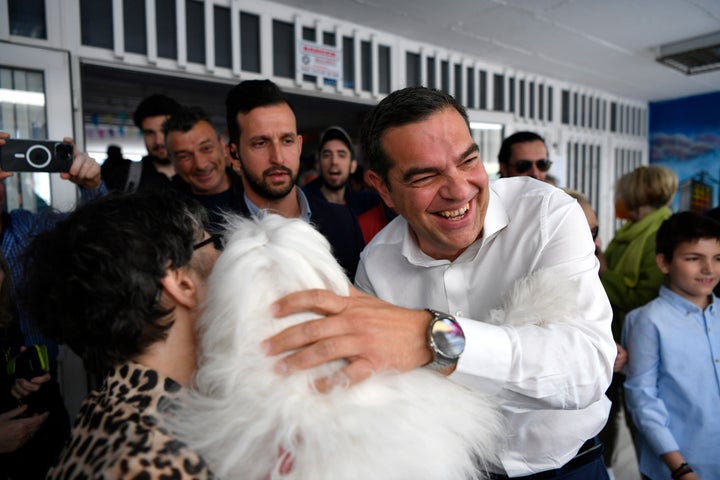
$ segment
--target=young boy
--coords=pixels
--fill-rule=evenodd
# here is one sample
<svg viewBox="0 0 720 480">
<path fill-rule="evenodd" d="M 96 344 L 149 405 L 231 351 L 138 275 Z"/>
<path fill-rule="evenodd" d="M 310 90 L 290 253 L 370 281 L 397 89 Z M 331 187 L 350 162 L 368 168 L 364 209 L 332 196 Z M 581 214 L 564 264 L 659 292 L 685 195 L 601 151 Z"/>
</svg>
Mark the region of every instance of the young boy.
<svg viewBox="0 0 720 480">
<path fill-rule="evenodd" d="M 720 278 L 720 222 L 688 212 L 680 212 L 664 221 L 657 233 L 656 260 L 661 271 L 669 277 L 669 285 L 660 287 L 659 297 L 629 313 L 624 324 L 622 340 L 629 357 L 625 387 L 627 408 L 639 430 L 639 456 L 641 473 L 652 480 L 669 478 L 686 480 L 720 478 L 720 327 L 720 302 L 712 293 Z"/>
</svg>

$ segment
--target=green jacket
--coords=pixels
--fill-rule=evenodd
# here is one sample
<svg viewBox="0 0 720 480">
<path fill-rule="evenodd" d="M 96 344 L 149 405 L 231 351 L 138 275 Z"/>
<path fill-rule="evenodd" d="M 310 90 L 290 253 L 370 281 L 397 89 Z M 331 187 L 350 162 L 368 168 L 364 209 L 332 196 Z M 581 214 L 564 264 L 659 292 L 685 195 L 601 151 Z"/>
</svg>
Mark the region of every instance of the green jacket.
<svg viewBox="0 0 720 480">
<path fill-rule="evenodd" d="M 625 315 L 630 311 L 647 303 L 658 295 L 659 287 L 666 283 L 666 276 L 661 272 L 656 263 L 656 233 L 663 221 L 673 215 L 669 207 L 662 207 L 636 222 L 629 222 L 619 229 L 605 251 L 607 269 L 600 277 L 613 309 L 613 318 L 612 327 L 615 340 L 619 342 Z"/>
</svg>

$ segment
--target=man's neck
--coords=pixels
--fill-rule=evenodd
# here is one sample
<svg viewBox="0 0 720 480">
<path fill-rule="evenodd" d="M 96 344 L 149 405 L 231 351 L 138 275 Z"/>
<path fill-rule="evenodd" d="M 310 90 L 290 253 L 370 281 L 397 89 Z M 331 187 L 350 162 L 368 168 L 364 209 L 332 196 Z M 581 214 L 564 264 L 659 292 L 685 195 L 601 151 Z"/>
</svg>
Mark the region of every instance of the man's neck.
<svg viewBox="0 0 720 480">
<path fill-rule="evenodd" d="M 298 199 L 295 185 L 290 192 L 281 199 L 268 199 L 260 196 L 250 189 L 246 189 L 245 193 L 252 203 L 258 207 L 281 215 L 287 218 L 295 218 L 301 216 L 301 208 Z"/>
<path fill-rule="evenodd" d="M 321 192 L 325 198 L 328 202 L 333 203 L 344 205 L 345 203 L 345 186 L 335 190 L 327 188 L 324 184 L 320 188 Z"/>
<path fill-rule="evenodd" d="M 171 178 L 176 174 L 174 166 L 172 162 L 162 163 L 157 161 L 156 157 L 150 155 L 151 160 L 152 158 L 152 163 L 156 170 L 157 171 L 165 175 L 169 178 Z"/>
</svg>

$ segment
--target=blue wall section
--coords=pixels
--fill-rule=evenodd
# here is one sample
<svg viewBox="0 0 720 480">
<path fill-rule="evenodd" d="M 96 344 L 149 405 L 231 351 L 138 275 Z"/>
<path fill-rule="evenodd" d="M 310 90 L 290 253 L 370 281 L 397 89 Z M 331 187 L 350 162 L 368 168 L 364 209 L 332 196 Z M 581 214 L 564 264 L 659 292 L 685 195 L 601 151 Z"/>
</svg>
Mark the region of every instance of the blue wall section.
<svg viewBox="0 0 720 480">
<path fill-rule="evenodd" d="M 711 206 L 720 205 L 720 92 L 651 103 L 649 107 L 649 124 L 650 162 L 663 165 L 673 169 L 677 173 L 681 186 L 690 180 L 695 179 L 711 186 L 713 192 Z M 676 210 L 680 208 L 678 194 L 675 207 Z"/>
</svg>

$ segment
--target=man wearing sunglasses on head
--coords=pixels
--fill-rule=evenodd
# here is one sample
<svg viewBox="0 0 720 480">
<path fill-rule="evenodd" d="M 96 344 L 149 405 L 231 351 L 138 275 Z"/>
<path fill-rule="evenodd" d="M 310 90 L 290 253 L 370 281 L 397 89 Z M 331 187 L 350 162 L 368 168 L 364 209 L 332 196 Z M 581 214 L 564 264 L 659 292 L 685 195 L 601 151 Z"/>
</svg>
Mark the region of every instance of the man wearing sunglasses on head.
<svg viewBox="0 0 720 480">
<path fill-rule="evenodd" d="M 542 181 L 546 181 L 546 177 L 552 165 L 552 161 L 549 160 L 548 153 L 543 137 L 535 133 L 527 131 L 523 131 L 515 133 L 504 140 L 498 155 L 501 177 L 528 176 Z"/>
</svg>

